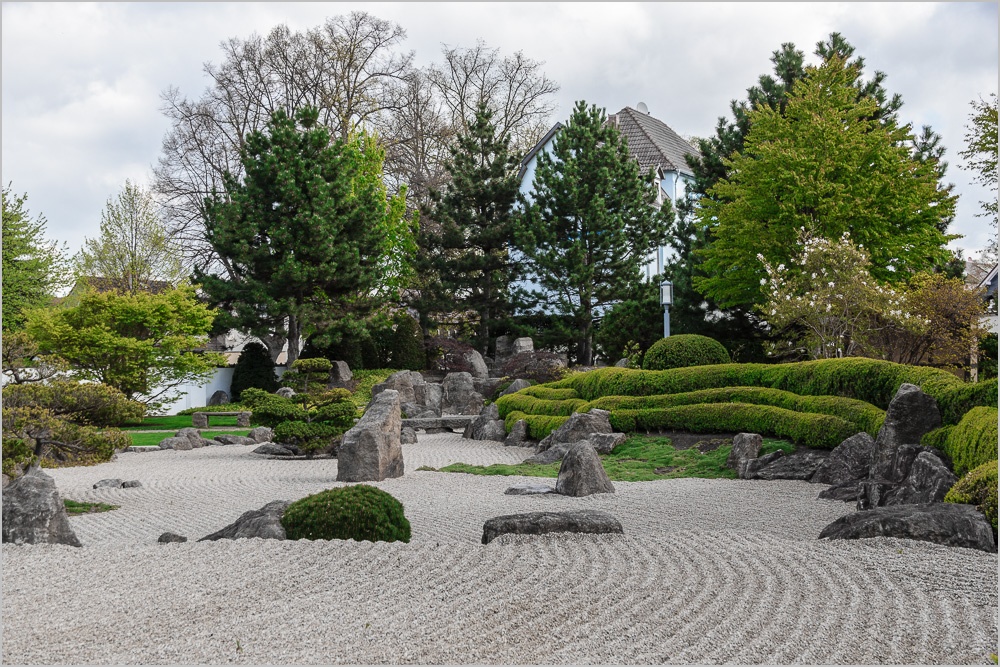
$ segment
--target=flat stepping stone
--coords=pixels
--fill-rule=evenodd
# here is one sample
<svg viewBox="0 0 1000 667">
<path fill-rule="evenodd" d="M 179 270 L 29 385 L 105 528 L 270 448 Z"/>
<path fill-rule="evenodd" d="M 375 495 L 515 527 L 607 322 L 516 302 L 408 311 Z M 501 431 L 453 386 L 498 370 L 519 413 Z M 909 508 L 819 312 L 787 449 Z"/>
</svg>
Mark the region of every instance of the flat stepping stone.
<svg viewBox="0 0 1000 667">
<path fill-rule="evenodd" d="M 553 487 L 546 485 L 539 485 L 523 484 L 521 485 L 516 485 L 509 488 L 505 491 L 505 495 L 530 495 L 555 494 L 556 492 Z"/>
<path fill-rule="evenodd" d="M 616 518 L 608 513 L 591 510 L 579 510 L 563 512 L 535 512 L 494 517 L 484 523 L 482 543 L 487 545 L 502 534 L 515 534 L 538 535 L 561 532 L 596 534 L 623 534 L 623 527 Z"/>
<path fill-rule="evenodd" d="M 855 512 L 840 518 L 825 527 L 819 537 L 833 539 L 858 539 L 880 537 L 896 537 L 931 542 L 947 546 L 971 548 L 993 553 L 997 553 L 997 546 L 993 536 L 992 527 L 981 512 L 971 505 L 946 503 L 927 503 L 890 506 Z"/>
</svg>

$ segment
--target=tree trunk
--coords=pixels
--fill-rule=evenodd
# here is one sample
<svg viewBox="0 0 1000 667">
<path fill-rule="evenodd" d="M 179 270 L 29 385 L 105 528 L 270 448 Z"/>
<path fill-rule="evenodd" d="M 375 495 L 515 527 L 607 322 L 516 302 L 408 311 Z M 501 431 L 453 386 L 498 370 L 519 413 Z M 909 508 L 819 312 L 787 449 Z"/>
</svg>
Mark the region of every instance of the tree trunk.
<svg viewBox="0 0 1000 667">
<path fill-rule="evenodd" d="M 287 339 L 284 335 L 276 334 L 266 334 L 259 337 L 266 347 L 267 347 L 272 363 L 276 363 Z"/>
<path fill-rule="evenodd" d="M 300 348 L 300 344 L 301 324 L 295 316 L 290 315 L 288 318 L 288 340 L 287 367 L 290 368 L 293 362 L 298 359 Z"/>
</svg>

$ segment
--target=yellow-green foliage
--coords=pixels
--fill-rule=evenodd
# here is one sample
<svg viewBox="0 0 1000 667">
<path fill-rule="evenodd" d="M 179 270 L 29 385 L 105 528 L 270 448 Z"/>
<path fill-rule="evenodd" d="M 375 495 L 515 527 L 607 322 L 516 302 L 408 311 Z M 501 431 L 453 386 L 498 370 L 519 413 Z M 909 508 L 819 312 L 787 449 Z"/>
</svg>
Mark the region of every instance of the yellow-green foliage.
<svg viewBox="0 0 1000 667">
<path fill-rule="evenodd" d="M 944 390 L 936 394 L 932 394 L 937 400 L 944 424 L 956 424 L 972 409 L 977 406 L 996 407 L 998 403 L 998 382 L 996 377 L 989 380 L 975 383 L 963 383 L 948 387 Z"/>
<path fill-rule="evenodd" d="M 855 432 L 864 431 L 875 437 L 884 422 L 886 412 L 866 402 L 835 396 L 801 396 L 785 391 L 761 387 L 728 387 L 673 394 L 634 397 L 626 396 L 608 396 L 591 401 L 577 411 L 584 412 L 594 408 L 612 411 L 666 408 L 684 405 L 726 403 L 739 403 L 774 406 L 802 413 L 816 413 L 836 416 L 856 426 Z M 531 410 L 524 410 L 536 414 L 544 414 Z"/>
<path fill-rule="evenodd" d="M 955 427 L 934 430 L 923 438 L 922 443 L 941 449 L 951 459 L 954 472 L 961 475 L 987 462 L 997 459 L 998 435 L 998 408 L 976 407 L 969 411 Z"/>
<path fill-rule="evenodd" d="M 544 400 L 563 400 L 579 398 L 576 390 L 569 388 L 556 388 L 546 385 L 534 385 L 521 390 L 515 393 L 525 395 Z"/>
<path fill-rule="evenodd" d="M 532 415 L 517 411 L 508 414 L 505 419 L 505 426 L 508 433 L 516 422 L 522 419 L 527 422 L 529 437 L 536 440 L 541 440 L 567 421 L 568 417 L 560 416 Z"/>
<path fill-rule="evenodd" d="M 998 460 L 992 460 L 970 471 L 955 484 L 945 497 L 945 502 L 976 505 L 984 514 L 991 524 L 995 534 L 998 529 L 998 499 L 997 495 L 998 483 Z"/>
<path fill-rule="evenodd" d="M 606 368 L 574 375 L 544 386 L 559 389 L 575 389 L 580 397 L 590 401 L 605 396 L 640 396 L 681 393 L 714 388 L 746 386 L 768 387 L 806 396 L 838 396 L 860 400 L 885 410 L 898 388 L 904 382 L 921 386 L 924 391 L 945 403 L 944 417 L 946 423 L 954 423 L 961 415 L 951 404 L 989 404 L 990 388 L 972 389 L 952 374 L 935 368 L 909 366 L 886 361 L 862 358 L 844 358 L 819 360 L 786 364 L 725 364 L 654 371 L 620 368 Z M 994 405 L 996 389 L 994 385 L 992 394 Z"/>
<path fill-rule="evenodd" d="M 857 432 L 857 426 L 833 415 L 805 413 L 797 412 L 777 407 L 739 403 L 716 403 L 712 404 L 683 405 L 678 407 L 639 410 L 615 410 L 610 415 L 611 426 L 617 431 L 630 432 L 642 431 L 679 430 L 698 433 L 723 431 L 732 432 L 753 432 L 792 440 L 796 443 L 812 447 L 832 449 Z"/>
<path fill-rule="evenodd" d="M 505 418 L 509 413 L 516 411 L 534 415 L 568 416 L 588 404 L 583 399 L 573 398 L 562 400 L 548 400 L 537 398 L 517 392 L 499 398 L 496 402 L 501 418 Z"/>
</svg>

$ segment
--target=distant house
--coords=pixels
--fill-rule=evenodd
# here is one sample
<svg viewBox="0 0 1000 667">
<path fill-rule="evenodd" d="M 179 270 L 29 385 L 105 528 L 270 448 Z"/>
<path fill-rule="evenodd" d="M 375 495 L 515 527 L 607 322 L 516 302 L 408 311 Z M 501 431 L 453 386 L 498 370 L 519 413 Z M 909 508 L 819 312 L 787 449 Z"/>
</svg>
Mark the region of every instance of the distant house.
<svg viewBox="0 0 1000 667">
<path fill-rule="evenodd" d="M 81 296 L 87 292 L 105 293 L 123 290 L 123 286 L 115 280 L 97 276 L 82 276 L 77 279 L 72 288 L 64 297 L 57 297 L 53 299 L 53 305 L 60 305 L 73 306 L 78 304 Z M 152 280 L 141 281 L 138 291 L 158 294 L 173 288 L 172 284 L 166 281 Z"/>
<path fill-rule="evenodd" d="M 645 173 L 652 167 L 658 187 L 657 204 L 662 204 L 665 199 L 675 202 L 684 196 L 687 187 L 693 180 L 693 175 L 685 159 L 686 155 L 699 156 L 698 150 L 685 140 L 664 122 L 650 115 L 644 103 L 638 103 L 638 109 L 627 107 L 616 113 L 608 116 L 608 122 L 616 125 L 627 141 L 630 154 L 638 161 L 641 172 Z M 553 141 L 564 125 L 557 122 L 549 131 L 522 159 L 519 172 L 520 192 L 530 199 L 539 152 L 552 150 Z M 666 254 L 669 250 L 664 246 L 650 253 L 645 269 L 646 278 L 662 273 Z"/>
</svg>

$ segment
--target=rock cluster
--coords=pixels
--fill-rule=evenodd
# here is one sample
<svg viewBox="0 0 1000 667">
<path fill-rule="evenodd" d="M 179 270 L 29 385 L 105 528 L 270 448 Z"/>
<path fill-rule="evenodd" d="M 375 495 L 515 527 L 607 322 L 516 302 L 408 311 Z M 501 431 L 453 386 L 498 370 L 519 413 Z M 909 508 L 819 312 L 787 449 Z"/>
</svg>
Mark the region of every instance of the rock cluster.
<svg viewBox="0 0 1000 667">
<path fill-rule="evenodd" d="M 573 445 L 586 440 L 598 453 L 605 454 L 609 453 L 626 439 L 626 434 L 614 433 L 609 421 L 609 411 L 594 409 L 589 412 L 572 414 L 566 422 L 539 442 L 536 448 L 536 454 L 526 459 L 524 463 L 550 463 L 561 460 Z"/>
<path fill-rule="evenodd" d="M 372 392 L 372 402 L 383 391 L 390 388 L 399 392 L 402 411 L 408 419 L 423 419 L 438 418 L 449 415 L 478 415 L 483 407 L 486 397 L 492 396 L 499 384 L 501 379 L 486 377 L 484 365 L 477 373 L 461 372 L 449 373 L 439 382 L 429 382 L 417 371 L 401 371 L 392 375 L 384 382 L 374 386 Z M 482 357 L 478 356 L 478 361 L 483 364 Z"/>
<path fill-rule="evenodd" d="M 188 427 L 179 430 L 174 436 L 163 440 L 159 444 L 160 449 L 189 450 L 208 446 L 231 445 L 248 445 L 268 443 L 273 439 L 273 430 L 267 427 L 258 427 L 251 430 L 247 436 L 241 436 L 221 434 L 211 439 L 207 439 L 201 436 L 201 430 L 192 427 Z"/>
<path fill-rule="evenodd" d="M 479 440 L 505 441 L 506 435 L 504 421 L 500 419 L 497 405 L 493 403 L 482 409 L 478 417 L 469 423 L 463 434 L 464 438 Z"/>
<path fill-rule="evenodd" d="M 997 551 L 991 525 L 974 506 L 948 503 L 927 503 L 923 504 L 905 504 L 852 513 L 838 519 L 824 528 L 819 537 L 833 539 L 856 539 L 878 537 L 893 537 L 927 541 L 948 546 L 965 547 L 991 552 Z"/>
</svg>

